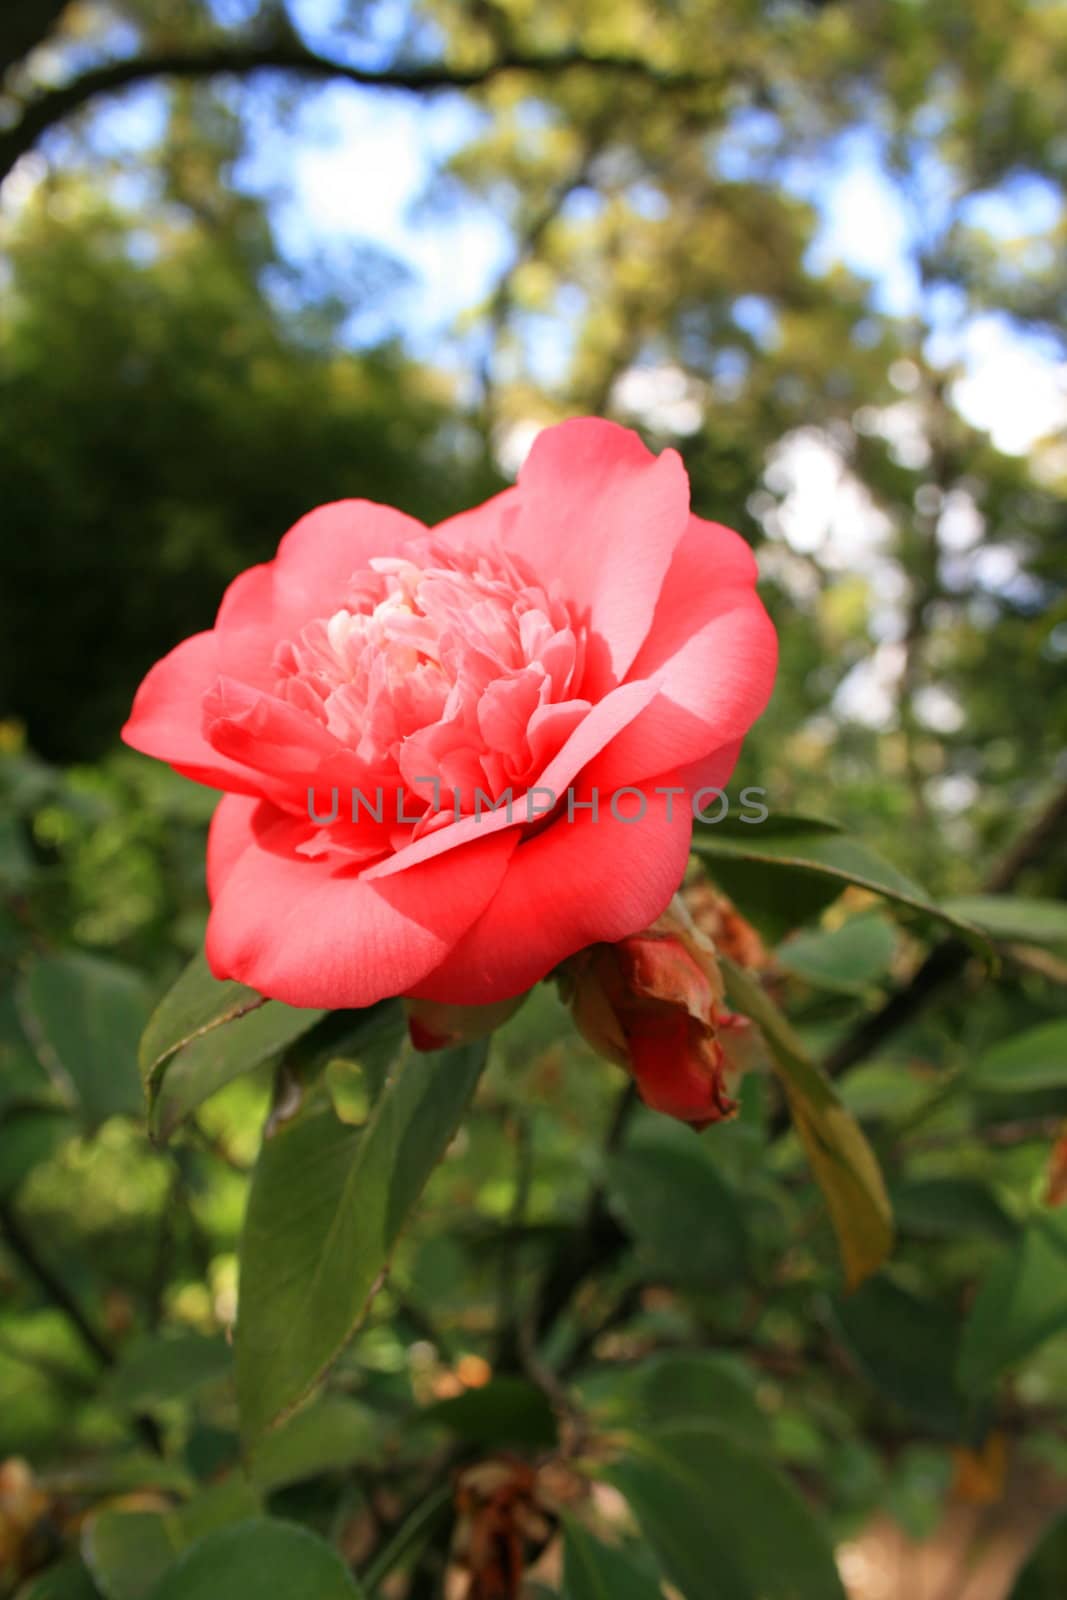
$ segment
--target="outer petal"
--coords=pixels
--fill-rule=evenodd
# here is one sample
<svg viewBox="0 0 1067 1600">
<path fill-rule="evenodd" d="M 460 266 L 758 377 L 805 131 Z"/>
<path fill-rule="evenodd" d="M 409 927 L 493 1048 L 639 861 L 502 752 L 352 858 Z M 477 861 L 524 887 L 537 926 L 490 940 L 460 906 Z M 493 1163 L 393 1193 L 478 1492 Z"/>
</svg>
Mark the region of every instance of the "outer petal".
<svg viewBox="0 0 1067 1600">
<path fill-rule="evenodd" d="M 309 859 L 294 852 L 308 836 L 308 825 L 263 805 L 241 818 L 232 810 L 220 823 L 213 880 L 218 890 L 209 923 L 205 950 L 216 977 L 240 979 L 266 995 L 297 1006 L 335 1008 L 362 1007 L 412 987 L 444 959 L 496 892 L 518 839 L 514 834 L 500 833 L 383 883 L 370 883 L 353 868 L 331 858 Z"/>
<path fill-rule="evenodd" d="M 670 448 L 655 458 L 632 431 L 599 419 L 582 418 L 547 429 L 538 436 L 519 474 L 520 508 L 509 538 L 546 584 L 554 588 L 591 631 L 581 695 L 594 701 L 625 677 L 646 636 L 674 552 L 685 532 L 689 513 L 689 482 L 679 455 Z"/>
<path fill-rule="evenodd" d="M 223 882 L 252 839 L 252 818 L 259 806 L 258 799 L 234 794 L 226 794 L 220 800 L 214 812 L 208 833 L 206 860 L 206 875 L 209 898 L 213 902 L 219 895 Z"/>
<path fill-rule="evenodd" d="M 259 795 L 264 788 L 257 775 L 212 748 L 202 734 L 203 698 L 219 675 L 217 636 L 207 631 L 184 641 L 153 666 L 139 687 L 129 718 L 122 730 L 122 739 L 135 749 L 171 764 L 185 775 L 207 785 L 247 795 Z"/>
<path fill-rule="evenodd" d="M 275 560 L 244 571 L 230 584 L 222 600 L 215 626 L 221 671 L 248 684 L 272 691 L 276 677 L 271 666 L 278 643 L 293 638 L 312 617 L 332 614 L 342 605 L 349 578 L 373 557 L 393 555 L 426 530 L 420 522 L 392 508 L 364 500 L 352 499 L 326 504 L 307 513 L 282 538 Z"/>
<path fill-rule="evenodd" d="M 573 823 L 563 817 L 525 841 L 515 851 L 500 889 L 480 919 L 430 975 L 408 992 L 419 998 L 465 1004 L 488 1004 L 520 993 L 547 975 L 557 964 L 591 943 L 616 941 L 647 927 L 663 912 L 684 876 L 692 830 L 691 810 L 677 798 L 649 793 L 643 819 L 621 822 L 610 811 L 610 794 L 600 787 L 600 815 L 576 809 Z M 633 797 L 619 802 L 620 813 L 627 816 Z M 589 775 L 590 787 L 599 782 L 595 769 Z"/>
<path fill-rule="evenodd" d="M 513 529 L 519 512 L 520 492 L 516 485 L 504 490 L 477 506 L 461 512 L 436 525 L 433 530 L 434 534 L 458 549 L 492 552 L 501 547 L 510 547 Z"/>
<path fill-rule="evenodd" d="M 667 769 L 706 764 L 711 757 L 716 771 L 723 764 L 716 758 L 723 745 L 738 745 L 765 707 L 773 687 L 777 658 L 777 634 L 754 589 L 756 566 L 751 550 L 733 531 L 693 517 L 663 586 L 649 633 L 631 668 L 631 678 L 651 678 L 661 691 L 645 712 L 628 726 L 605 753 L 608 782 L 639 782 Z M 702 782 L 719 783 L 719 777 L 701 777 Z"/>
<path fill-rule="evenodd" d="M 362 499 L 348 499 L 320 506 L 302 517 L 281 540 L 274 566 L 275 621 L 283 624 L 295 616 L 305 620 L 334 613 L 341 606 L 349 579 L 357 571 L 367 567 L 371 558 L 394 555 L 427 531 L 421 522 L 393 508 Z"/>
</svg>

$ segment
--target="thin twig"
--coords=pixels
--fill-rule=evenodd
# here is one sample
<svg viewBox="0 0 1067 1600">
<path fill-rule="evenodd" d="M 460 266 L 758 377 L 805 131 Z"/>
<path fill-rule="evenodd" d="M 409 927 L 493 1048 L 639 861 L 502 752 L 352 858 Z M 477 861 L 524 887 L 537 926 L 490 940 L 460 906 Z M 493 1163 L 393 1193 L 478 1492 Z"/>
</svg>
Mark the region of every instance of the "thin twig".
<svg viewBox="0 0 1067 1600">
<path fill-rule="evenodd" d="M 37 1284 L 48 1300 L 60 1310 L 78 1333 L 85 1346 L 103 1366 L 114 1365 L 115 1354 L 103 1336 L 96 1328 L 62 1279 L 41 1256 L 8 1197 L 0 1202 L 0 1231 L 11 1253 L 26 1272 Z"/>
</svg>

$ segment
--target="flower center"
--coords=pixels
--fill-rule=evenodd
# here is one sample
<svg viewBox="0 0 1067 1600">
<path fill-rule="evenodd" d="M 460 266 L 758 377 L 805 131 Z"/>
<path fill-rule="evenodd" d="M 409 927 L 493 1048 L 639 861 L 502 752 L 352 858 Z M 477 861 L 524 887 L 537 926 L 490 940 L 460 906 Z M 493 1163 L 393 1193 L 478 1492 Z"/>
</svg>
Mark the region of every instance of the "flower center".
<svg viewBox="0 0 1067 1600">
<path fill-rule="evenodd" d="M 430 802 L 453 806 L 454 794 L 440 800 L 427 780 L 434 777 L 446 791 L 458 791 L 463 811 L 474 807 L 476 789 L 495 799 L 545 764 L 588 706 L 574 697 L 581 678 L 584 638 L 564 606 L 508 557 L 459 552 L 431 537 L 410 548 L 406 556 L 374 559 L 351 579 L 339 609 L 306 625 L 297 638 L 279 645 L 274 658 L 277 694 L 316 718 L 384 782 L 401 782 Z"/>
</svg>

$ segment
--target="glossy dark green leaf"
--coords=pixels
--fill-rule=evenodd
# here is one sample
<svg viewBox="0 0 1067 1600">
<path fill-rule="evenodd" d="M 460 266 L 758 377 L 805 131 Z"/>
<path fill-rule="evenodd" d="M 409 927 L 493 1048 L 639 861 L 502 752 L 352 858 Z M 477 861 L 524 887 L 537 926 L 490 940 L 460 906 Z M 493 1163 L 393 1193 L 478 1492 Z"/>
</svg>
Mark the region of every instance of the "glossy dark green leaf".
<svg viewBox="0 0 1067 1600">
<path fill-rule="evenodd" d="M 1067 1018 L 1039 1025 L 999 1042 L 981 1055 L 974 1063 L 968 1075 L 969 1084 L 983 1093 L 1008 1094 L 1067 1087 Z"/>
<path fill-rule="evenodd" d="M 939 1303 L 912 1294 L 882 1274 L 867 1281 L 857 1292 L 836 1302 L 832 1312 L 838 1332 L 861 1372 L 880 1394 L 904 1410 L 925 1429 L 953 1438 L 962 1434 L 967 1407 L 955 1380 L 961 1327 L 958 1316 Z"/>
<path fill-rule="evenodd" d="M 884 918 L 877 916 L 857 916 L 832 931 L 818 930 L 796 934 L 780 945 L 776 953 L 777 964 L 787 972 L 817 987 L 844 993 L 860 993 L 885 976 L 892 959 L 896 939 L 893 928 Z"/>
<path fill-rule="evenodd" d="M 770 1443 L 769 1421 L 756 1400 L 755 1381 L 743 1364 L 710 1352 L 663 1353 L 641 1364 L 634 1374 L 636 1380 L 634 1398 L 639 1414 L 649 1425 L 675 1421 L 706 1422 L 753 1447 Z"/>
<path fill-rule="evenodd" d="M 628 1453 L 605 1474 L 624 1495 L 666 1575 L 687 1600 L 845 1600 L 831 1546 L 799 1493 L 760 1453 L 719 1430 L 702 1425 L 674 1425 L 631 1439 Z"/>
<path fill-rule="evenodd" d="M 341 1600 L 360 1600 L 361 1591 L 339 1555 L 322 1539 L 300 1526 L 266 1518 L 256 1518 L 204 1537 L 183 1554 L 151 1592 L 151 1600 L 242 1600 Z"/>
<path fill-rule="evenodd" d="M 833 1086 L 808 1055 L 801 1042 L 776 1005 L 749 973 L 722 957 L 728 999 L 732 1005 L 759 1025 L 786 1093 L 793 1121 L 826 1202 L 838 1241 L 848 1283 L 853 1288 L 878 1269 L 891 1248 L 893 1236 L 892 1213 L 880 1167 L 860 1127 L 841 1102 Z"/>
<path fill-rule="evenodd" d="M 124 1409 L 135 1411 L 151 1407 L 159 1403 L 187 1399 L 204 1385 L 228 1376 L 232 1370 L 232 1352 L 223 1336 L 211 1337 L 190 1332 L 179 1332 L 162 1335 L 142 1335 L 123 1345 L 117 1363 L 109 1378 L 109 1391 L 112 1401 Z"/>
<path fill-rule="evenodd" d="M 485 1385 L 427 1407 L 418 1414 L 420 1420 L 439 1424 L 467 1442 L 493 1447 L 508 1446 L 535 1449 L 551 1448 L 558 1440 L 555 1416 L 543 1392 L 528 1380 L 510 1375 L 501 1375 L 492 1379 Z"/>
<path fill-rule="evenodd" d="M 759 882 L 771 891 L 769 905 L 780 905 L 794 927 L 805 918 L 794 913 L 798 905 L 809 915 L 819 893 L 818 884 L 831 899 L 850 885 L 867 889 L 893 902 L 946 923 L 969 940 L 981 946 L 984 938 L 975 926 L 931 900 L 921 888 L 861 842 L 842 833 L 815 831 L 761 833 L 759 826 L 752 826 L 750 839 L 721 833 L 714 827 L 697 824 L 692 847 L 709 863 L 712 877 L 720 876 L 719 865 L 741 862 L 763 869 Z M 747 914 L 752 914 L 750 901 L 743 897 L 740 903 Z"/>
<path fill-rule="evenodd" d="M 172 1541 L 164 1514 L 151 1511 L 104 1510 L 89 1519 L 82 1533 L 81 1547 L 85 1562 L 105 1600 L 143 1600 L 174 1559 L 180 1546 Z"/>
<path fill-rule="evenodd" d="M 977 926 L 996 939 L 1035 944 L 1056 944 L 1067 941 L 1067 905 L 1064 901 L 1007 895 L 976 895 L 951 898 L 943 902 L 943 907 L 955 915 Z"/>
<path fill-rule="evenodd" d="M 637 1245 L 640 1259 L 657 1276 L 692 1284 L 730 1283 L 745 1275 L 747 1250 L 744 1217 L 735 1195 L 717 1171 L 708 1149 L 690 1129 L 678 1128 L 679 1138 L 636 1138 L 607 1163 L 606 1178 L 610 1199 Z"/>
<path fill-rule="evenodd" d="M 8 986 L 0 995 L 0 1115 L 8 1105 L 42 1104 L 57 1099 L 56 1087 L 30 1044 L 18 1015 L 14 989 Z"/>
<path fill-rule="evenodd" d="M 357 1402 L 341 1396 L 327 1396 L 294 1413 L 283 1424 L 260 1439 L 249 1464 L 251 1478 L 263 1491 L 269 1491 L 325 1473 L 349 1467 L 355 1463 L 370 1464 L 377 1462 L 381 1454 L 381 1426 L 371 1411 Z"/>
<path fill-rule="evenodd" d="M 145 1490 L 156 1490 L 187 1497 L 194 1493 L 196 1485 L 187 1469 L 175 1460 L 167 1460 L 146 1450 L 127 1449 L 87 1457 L 83 1460 L 51 1468 L 47 1475 L 47 1486 L 54 1492 L 98 1502 L 112 1496 Z"/>
<path fill-rule="evenodd" d="M 628 1555 L 613 1547 L 604 1544 L 571 1518 L 564 1520 L 564 1560 L 562 1600 L 661 1600 L 662 1590 L 658 1580 L 635 1565 Z"/>
<path fill-rule="evenodd" d="M 181 1552 L 204 1536 L 249 1518 L 258 1508 L 255 1492 L 239 1477 L 204 1491 L 184 1505 L 165 1512 L 118 1509 L 105 1509 L 90 1517 L 83 1528 L 81 1544 L 83 1558 L 105 1600 L 144 1600 Z"/>
<path fill-rule="evenodd" d="M 1057 1211 L 1038 1216 L 1026 1226 L 1018 1242 L 1005 1249 L 991 1268 L 982 1283 L 964 1327 L 958 1367 L 960 1383 L 969 1391 L 981 1393 L 1006 1371 L 1029 1357 L 1046 1339 L 1067 1328 L 1067 1213 Z"/>
<path fill-rule="evenodd" d="M 142 1106 L 137 1071 L 137 1046 L 149 1012 L 148 987 L 138 974 L 116 963 L 80 954 L 68 954 L 39 960 L 30 967 L 22 987 L 21 1011 L 35 1048 L 54 1083 L 69 1094 L 88 1126 L 94 1128 L 111 1116 L 121 1114 L 141 1115 Z"/>
<path fill-rule="evenodd" d="M 153 1135 L 165 1139 L 186 1115 L 231 1080 L 271 1059 L 315 1026 L 325 1015 L 324 1011 L 290 1007 L 264 998 L 246 985 L 214 979 L 202 953 L 196 956 L 154 1011 L 141 1040 L 139 1058 Z"/>
<path fill-rule="evenodd" d="M 71 1137 L 79 1131 L 79 1126 L 72 1115 L 59 1106 L 31 1106 L 9 1106 L 0 1115 L 0 1198 L 12 1194 L 36 1167 L 50 1158 Z"/>
<path fill-rule="evenodd" d="M 712 831 L 719 837 L 735 837 L 748 841 L 813 833 L 840 834 L 844 829 L 836 820 L 812 814 L 771 812 L 758 820 L 758 805 L 754 802 L 734 805 L 720 821 L 701 823 L 701 827 Z M 712 818 L 721 808 L 721 803 L 711 797 L 704 811 Z"/>
<path fill-rule="evenodd" d="M 367 1123 L 358 1129 L 339 1120 L 331 1105 L 319 1100 L 267 1139 L 254 1175 L 240 1250 L 240 1299 L 236 1346 L 237 1389 L 243 1432 L 250 1441 L 301 1400 L 351 1336 L 385 1274 L 397 1236 L 462 1119 L 485 1063 L 488 1044 L 482 1043 L 429 1055 L 405 1054 L 380 1093 Z"/>
<path fill-rule="evenodd" d="M 1020 1226 L 1004 1209 L 988 1185 L 978 1179 L 945 1177 L 916 1180 L 896 1186 L 892 1191 L 893 1210 L 900 1231 L 916 1237 L 935 1239 L 966 1239 L 980 1237 L 1006 1242 L 1017 1237 Z"/>
<path fill-rule="evenodd" d="M 93 1583 L 88 1570 L 80 1560 L 67 1560 L 52 1566 L 17 1591 L 16 1600 L 102 1600 L 100 1592 Z"/>
</svg>

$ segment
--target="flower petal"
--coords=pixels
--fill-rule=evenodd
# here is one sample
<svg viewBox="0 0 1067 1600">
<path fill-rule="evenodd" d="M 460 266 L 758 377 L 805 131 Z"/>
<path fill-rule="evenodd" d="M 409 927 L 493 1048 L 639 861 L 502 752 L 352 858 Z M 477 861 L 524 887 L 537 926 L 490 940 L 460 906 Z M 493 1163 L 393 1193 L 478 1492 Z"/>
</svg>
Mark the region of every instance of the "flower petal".
<svg viewBox="0 0 1067 1600">
<path fill-rule="evenodd" d="M 709 760 L 716 772 L 725 764 L 717 757 L 723 746 L 737 746 L 764 709 L 772 691 L 777 663 L 776 631 L 755 591 L 756 564 L 750 548 L 732 530 L 693 517 L 663 586 L 649 634 L 631 667 L 631 678 L 650 678 L 658 684 L 660 692 L 644 713 L 633 721 L 605 752 L 606 783 L 640 782 L 670 768 L 706 767 Z M 725 779 L 704 776 L 702 783 L 721 783 Z"/>
<path fill-rule="evenodd" d="M 610 797 L 601 786 L 599 814 L 576 809 L 573 822 L 564 816 L 518 845 L 501 886 L 482 916 L 435 970 L 409 992 L 419 998 L 463 1004 L 487 1004 L 525 991 L 568 957 L 591 943 L 620 940 L 646 927 L 663 912 L 682 879 L 688 858 L 692 827 L 691 810 L 676 797 L 649 793 L 642 819 L 623 821 L 611 810 Z M 586 800 L 598 777 L 594 764 L 579 800 Z M 619 803 L 619 813 L 626 817 L 633 799 Z"/>
<path fill-rule="evenodd" d="M 413 864 L 438 856 L 471 840 L 508 827 L 516 828 L 547 813 L 549 795 L 561 801 L 577 775 L 593 762 L 609 741 L 651 702 L 656 693 L 654 684 L 633 682 L 613 692 L 588 712 L 537 780 L 523 794 L 514 796 L 511 807 L 470 815 L 426 833 L 368 871 L 371 878 L 383 878 L 405 871 Z"/>
<path fill-rule="evenodd" d="M 649 630 L 658 597 L 675 550 L 686 531 L 689 508 L 689 484 L 681 459 L 672 448 L 655 458 L 633 431 L 599 419 L 580 417 L 539 433 L 519 474 L 520 510 L 508 537 L 513 546 L 572 609 L 577 621 L 584 621 L 590 631 L 581 694 L 595 701 L 625 677 Z"/>
<path fill-rule="evenodd" d="M 225 794 L 220 800 L 213 815 L 208 833 L 206 859 L 206 876 L 209 899 L 213 902 L 219 895 L 223 883 L 239 857 L 251 842 L 251 820 L 260 803 L 257 798 L 234 794 Z"/>
<path fill-rule="evenodd" d="M 342 606 L 351 575 L 367 567 L 372 558 L 399 554 L 409 542 L 426 534 L 424 524 L 393 508 L 362 499 L 347 499 L 320 506 L 306 514 L 282 538 L 273 567 L 275 607 L 280 616 L 297 616 L 305 621 L 317 616 L 330 616 Z"/>
<path fill-rule="evenodd" d="M 211 747 L 202 734 L 203 698 L 219 676 L 217 638 L 213 632 L 203 632 L 183 641 L 152 667 L 138 689 L 130 715 L 120 735 L 132 748 L 167 762 L 184 775 L 206 785 L 246 795 L 260 795 L 264 787 L 258 776 Z"/>
<path fill-rule="evenodd" d="M 216 977 L 237 979 L 268 995 L 294 1005 L 331 1008 L 363 1007 L 413 987 L 446 956 L 496 892 L 518 839 L 515 834 L 499 833 L 386 882 L 368 883 L 366 876 L 337 858 L 310 858 L 296 852 L 309 834 L 309 825 L 264 804 L 240 819 L 234 810 L 220 823 L 218 891 L 209 922 L 206 947 L 209 964 Z"/>
</svg>

